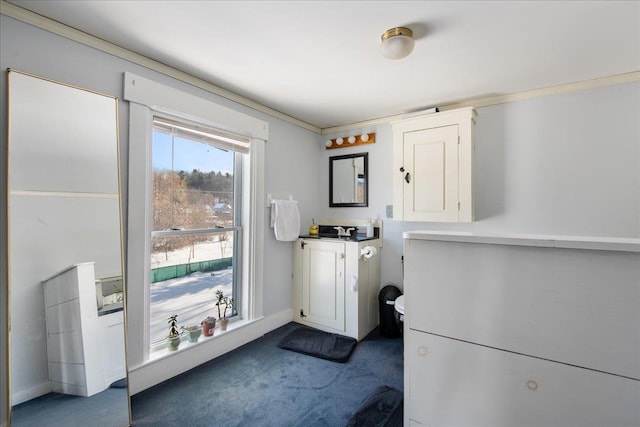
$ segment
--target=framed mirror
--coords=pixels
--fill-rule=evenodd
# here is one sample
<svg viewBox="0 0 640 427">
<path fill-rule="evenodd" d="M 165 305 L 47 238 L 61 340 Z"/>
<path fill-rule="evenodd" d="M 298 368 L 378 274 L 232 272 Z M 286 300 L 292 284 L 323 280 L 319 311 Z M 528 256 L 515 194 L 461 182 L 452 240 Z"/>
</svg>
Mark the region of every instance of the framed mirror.
<svg viewBox="0 0 640 427">
<path fill-rule="evenodd" d="M 368 206 L 368 153 L 359 153 L 347 155 L 329 157 L 329 207 L 364 207 Z"/>
<path fill-rule="evenodd" d="M 8 151 L 8 200 L 9 330 L 10 418 L 13 427 L 37 425 L 57 426 L 80 425 L 105 426 L 124 426 L 130 424 L 130 416 L 125 349 L 124 306 L 125 287 L 123 269 L 117 98 L 96 93 L 14 70 L 8 70 Z"/>
</svg>

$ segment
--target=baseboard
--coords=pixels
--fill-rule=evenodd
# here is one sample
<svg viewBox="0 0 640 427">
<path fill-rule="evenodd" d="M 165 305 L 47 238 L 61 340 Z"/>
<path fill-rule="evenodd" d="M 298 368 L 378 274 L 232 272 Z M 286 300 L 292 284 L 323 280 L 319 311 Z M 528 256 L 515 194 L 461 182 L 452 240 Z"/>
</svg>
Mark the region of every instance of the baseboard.
<svg viewBox="0 0 640 427">
<path fill-rule="evenodd" d="M 11 400 L 11 406 L 13 406 L 33 399 L 49 393 L 53 390 L 49 381 L 45 382 L 25 390 L 15 391 L 12 393 Z"/>
<path fill-rule="evenodd" d="M 288 323 L 292 320 L 292 309 L 288 309 L 272 315 L 242 324 L 222 334 L 213 337 L 191 348 L 177 351 L 163 358 L 151 361 L 141 366 L 130 369 L 128 378 L 129 384 L 129 391 L 131 395 L 136 394 L 196 367 L 252 341 L 275 329 Z"/>
<path fill-rule="evenodd" d="M 293 310 L 294 309 L 290 308 L 279 312 L 265 317 L 264 320 L 264 333 L 272 331 L 293 321 Z"/>
</svg>

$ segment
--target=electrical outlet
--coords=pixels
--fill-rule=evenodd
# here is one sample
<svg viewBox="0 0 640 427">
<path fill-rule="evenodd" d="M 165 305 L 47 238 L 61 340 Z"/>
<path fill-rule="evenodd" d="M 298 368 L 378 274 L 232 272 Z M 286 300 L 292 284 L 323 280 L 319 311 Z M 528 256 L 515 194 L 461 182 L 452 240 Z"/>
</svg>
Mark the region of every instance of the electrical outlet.
<svg viewBox="0 0 640 427">
<path fill-rule="evenodd" d="M 386 205 L 386 218 L 393 218 L 393 205 Z"/>
</svg>

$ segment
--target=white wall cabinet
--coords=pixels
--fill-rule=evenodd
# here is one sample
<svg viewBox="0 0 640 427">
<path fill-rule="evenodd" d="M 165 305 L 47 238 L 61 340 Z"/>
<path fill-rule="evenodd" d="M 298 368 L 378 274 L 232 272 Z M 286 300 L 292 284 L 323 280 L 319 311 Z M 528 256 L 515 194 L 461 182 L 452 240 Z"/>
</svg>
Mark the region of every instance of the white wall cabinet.
<svg viewBox="0 0 640 427">
<path fill-rule="evenodd" d="M 640 239 L 604 239 L 566 238 L 555 236 L 481 236 L 470 233 L 406 232 L 404 245 L 406 310 L 405 325 L 405 425 L 470 426 L 532 426 L 551 425 L 574 426 L 640 426 Z"/>
<path fill-rule="evenodd" d="M 475 111 L 471 108 L 461 109 L 404 119 L 393 123 L 394 149 L 394 219 L 405 221 L 458 222 L 473 222 L 472 178 L 473 174 L 473 129 L 475 121 Z"/>
<path fill-rule="evenodd" d="M 378 252 L 381 240 L 377 239 L 360 242 L 332 239 L 302 238 L 294 242 L 293 307 L 293 321 L 325 331 L 349 336 L 360 340 L 378 325 L 377 295 L 380 281 L 380 252 L 368 259 L 361 256 L 361 250 L 366 246 L 374 246 Z"/>
</svg>

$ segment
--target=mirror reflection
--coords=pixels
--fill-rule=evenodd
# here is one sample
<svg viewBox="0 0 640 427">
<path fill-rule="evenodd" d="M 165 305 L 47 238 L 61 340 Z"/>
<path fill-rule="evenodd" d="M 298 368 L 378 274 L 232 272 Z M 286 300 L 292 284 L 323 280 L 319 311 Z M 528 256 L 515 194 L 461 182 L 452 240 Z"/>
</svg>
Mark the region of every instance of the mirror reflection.
<svg viewBox="0 0 640 427">
<path fill-rule="evenodd" d="M 9 247 L 11 415 L 12 426 L 59 425 L 125 426 L 129 424 L 129 403 L 127 387 L 124 329 L 124 289 L 121 234 L 117 123 L 117 99 L 40 78 L 10 69 L 9 74 Z"/>
<path fill-rule="evenodd" d="M 330 157 L 329 162 L 329 169 L 330 207 L 361 207 L 368 206 L 368 178 L 367 174 L 368 162 L 368 153 L 359 153 L 347 155 Z"/>
</svg>

